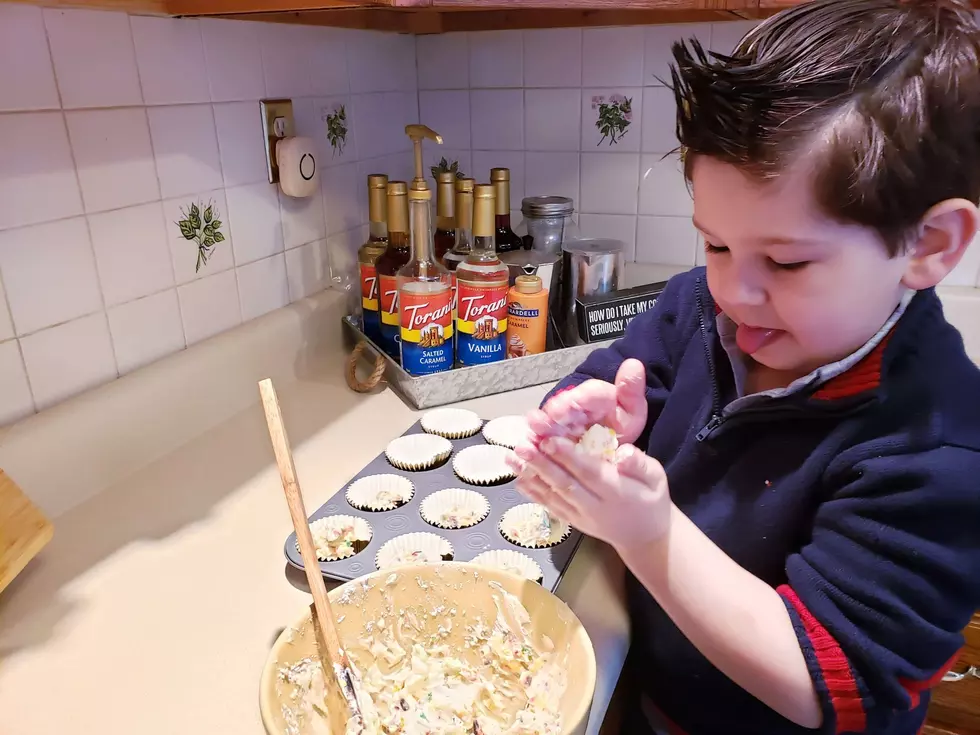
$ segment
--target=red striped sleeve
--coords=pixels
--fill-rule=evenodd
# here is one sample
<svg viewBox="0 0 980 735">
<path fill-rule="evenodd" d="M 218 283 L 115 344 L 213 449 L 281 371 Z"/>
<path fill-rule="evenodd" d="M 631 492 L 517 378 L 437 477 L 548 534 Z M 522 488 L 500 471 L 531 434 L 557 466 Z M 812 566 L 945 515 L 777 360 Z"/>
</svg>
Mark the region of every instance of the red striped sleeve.
<svg viewBox="0 0 980 735">
<path fill-rule="evenodd" d="M 899 683 L 909 695 L 910 699 L 910 704 L 909 709 L 915 709 L 919 704 L 922 693 L 929 690 L 938 684 L 942 679 L 945 674 L 956 662 L 962 649 L 960 649 L 942 666 L 930 677 L 924 680 L 913 680 L 901 677 L 898 679 Z"/>
<path fill-rule="evenodd" d="M 812 614 L 789 585 L 781 585 L 776 591 L 793 606 L 801 621 L 808 637 L 824 682 L 827 688 L 836 717 L 836 733 L 853 732 L 864 732 L 866 725 L 866 715 L 863 702 L 847 658 L 835 639 Z"/>
</svg>

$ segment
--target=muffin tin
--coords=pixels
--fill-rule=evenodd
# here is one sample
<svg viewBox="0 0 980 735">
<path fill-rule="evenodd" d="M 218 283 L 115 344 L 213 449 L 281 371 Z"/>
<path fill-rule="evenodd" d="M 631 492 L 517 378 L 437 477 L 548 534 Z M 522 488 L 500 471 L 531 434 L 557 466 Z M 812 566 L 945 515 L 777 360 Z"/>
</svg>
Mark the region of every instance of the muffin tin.
<svg viewBox="0 0 980 735">
<path fill-rule="evenodd" d="M 333 498 L 314 512 L 309 520 L 337 514 L 364 518 L 372 528 L 373 536 L 367 547 L 353 556 L 342 560 L 318 562 L 322 573 L 327 578 L 345 582 L 376 570 L 376 554 L 385 543 L 398 536 L 411 533 L 431 533 L 441 536 L 450 542 L 454 551 L 454 561 L 466 562 L 487 551 L 494 550 L 519 551 L 532 559 L 542 568 L 542 586 L 552 591 L 556 589 L 582 538 L 582 534 L 574 528 L 566 539 L 553 547 L 540 549 L 528 548 L 511 543 L 500 532 L 499 523 L 506 510 L 530 501 L 516 491 L 514 480 L 491 486 L 474 485 L 464 481 L 453 472 L 453 458 L 463 448 L 488 444 L 481 433 L 465 438 L 452 440 L 453 451 L 448 460 L 432 469 L 417 471 L 402 470 L 391 465 L 383 451 L 338 491 Z M 445 529 L 429 524 L 420 515 L 420 505 L 425 498 L 440 490 L 456 487 L 469 489 L 482 494 L 490 503 L 490 514 L 476 526 L 460 529 Z M 390 511 L 366 511 L 355 508 L 346 499 L 346 488 L 356 480 L 373 474 L 394 474 L 406 477 L 415 484 L 415 494 L 408 503 Z M 284 548 L 286 558 L 292 566 L 302 569 L 304 564 L 296 547 L 296 538 L 293 532 L 286 540 Z M 421 422 L 417 422 L 405 434 L 422 434 Z"/>
</svg>

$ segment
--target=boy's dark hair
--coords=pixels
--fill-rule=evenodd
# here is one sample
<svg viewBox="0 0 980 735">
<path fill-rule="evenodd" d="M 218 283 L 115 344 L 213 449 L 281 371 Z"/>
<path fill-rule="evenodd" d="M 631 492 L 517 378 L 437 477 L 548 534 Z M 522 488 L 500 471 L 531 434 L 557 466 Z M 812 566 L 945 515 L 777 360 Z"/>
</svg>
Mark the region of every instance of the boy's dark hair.
<svg viewBox="0 0 980 735">
<path fill-rule="evenodd" d="M 831 218 L 876 228 L 893 256 L 901 252 L 929 207 L 950 197 L 980 202 L 980 35 L 969 6 L 953 0 L 818 0 L 786 10 L 766 20 L 747 34 L 730 56 L 706 52 L 696 40 L 673 44 L 672 86 L 677 103 L 677 133 L 689 178 L 693 160 L 701 154 L 732 164 L 760 181 L 770 179 L 802 159 L 812 166 L 815 200 Z"/>
</svg>

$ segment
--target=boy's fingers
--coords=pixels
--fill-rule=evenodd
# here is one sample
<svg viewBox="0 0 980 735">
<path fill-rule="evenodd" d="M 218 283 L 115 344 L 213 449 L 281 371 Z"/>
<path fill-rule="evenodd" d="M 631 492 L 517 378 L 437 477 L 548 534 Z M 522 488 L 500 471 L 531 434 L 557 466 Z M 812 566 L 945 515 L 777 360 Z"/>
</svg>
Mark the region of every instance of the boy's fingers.
<svg viewBox="0 0 980 735">
<path fill-rule="evenodd" d="M 640 414 L 646 409 L 646 371 L 643 363 L 638 360 L 631 358 L 623 362 L 616 375 L 616 399 L 617 403 L 616 420 L 617 426 L 613 428 L 622 433 L 627 429 L 625 425 L 628 417 Z"/>
<path fill-rule="evenodd" d="M 600 458 L 581 453 L 576 448 L 575 444 L 567 439 L 559 438 L 550 438 L 541 443 L 540 451 L 559 462 L 563 468 L 581 484 L 587 488 L 595 486 L 603 481 L 603 471 L 607 463 Z"/>
<path fill-rule="evenodd" d="M 570 431 L 574 428 L 582 431 L 590 424 L 602 421 L 614 413 L 616 405 L 616 386 L 604 381 L 592 379 L 554 396 L 544 407 L 544 411 L 552 421 L 561 425 Z"/>
<path fill-rule="evenodd" d="M 619 447 L 616 454 L 616 465 L 620 473 L 651 487 L 657 486 L 664 475 L 664 470 L 658 461 L 630 444 L 626 444 Z"/>
<path fill-rule="evenodd" d="M 537 450 L 532 450 L 534 455 L 528 462 L 528 466 L 535 472 L 551 487 L 552 491 L 556 492 L 567 498 L 572 494 L 597 500 L 598 496 L 588 487 L 584 485 L 572 474 L 565 468 L 546 455 Z M 546 441 L 568 441 L 550 439 Z"/>
</svg>

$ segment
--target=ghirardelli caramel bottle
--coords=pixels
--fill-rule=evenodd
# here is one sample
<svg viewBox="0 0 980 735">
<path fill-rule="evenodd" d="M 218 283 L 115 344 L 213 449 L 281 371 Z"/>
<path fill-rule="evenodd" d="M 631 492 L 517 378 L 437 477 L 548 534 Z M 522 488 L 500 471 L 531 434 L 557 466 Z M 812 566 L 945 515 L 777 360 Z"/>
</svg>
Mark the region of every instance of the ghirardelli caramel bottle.
<svg viewBox="0 0 980 735">
<path fill-rule="evenodd" d="M 407 185 L 405 181 L 393 181 L 388 183 L 386 191 L 388 227 L 388 243 L 386 249 L 377 259 L 375 265 L 378 278 L 380 309 L 380 346 L 396 361 L 400 360 L 398 302 L 397 273 L 410 259 L 410 241 L 408 216 Z"/>
<path fill-rule="evenodd" d="M 495 244 L 497 252 L 506 252 L 523 249 L 524 245 L 523 240 L 511 229 L 510 206 L 510 170 L 506 168 L 492 168 L 489 175 L 495 191 Z"/>
<path fill-rule="evenodd" d="M 372 174 L 368 177 L 369 199 L 369 239 L 358 249 L 359 274 L 361 293 L 362 324 L 365 334 L 376 344 L 381 347 L 379 286 L 376 269 L 376 260 L 385 252 L 388 240 L 386 191 L 388 176 L 381 174 Z"/>
</svg>

